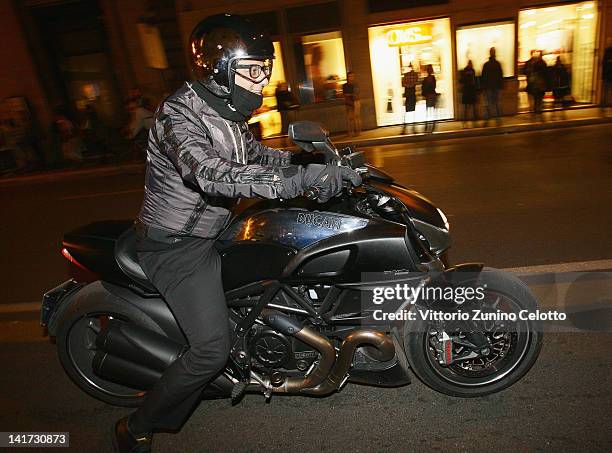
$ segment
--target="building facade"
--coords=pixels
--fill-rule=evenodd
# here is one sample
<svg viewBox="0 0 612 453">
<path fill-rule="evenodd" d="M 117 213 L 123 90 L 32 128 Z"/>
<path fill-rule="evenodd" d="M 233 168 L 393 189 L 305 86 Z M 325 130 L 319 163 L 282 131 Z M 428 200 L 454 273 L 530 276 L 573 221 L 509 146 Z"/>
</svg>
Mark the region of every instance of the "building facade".
<svg viewBox="0 0 612 453">
<path fill-rule="evenodd" d="M 431 63 L 434 70 L 439 98 L 436 115 L 438 119 L 460 118 L 461 114 L 459 76 L 461 70 L 471 59 L 478 76 L 489 55 L 489 49 L 494 46 L 504 74 L 502 108 L 503 114 L 514 114 L 529 109 L 523 67 L 533 51 L 538 51 L 550 66 L 559 56 L 571 75 L 571 91 L 575 104 L 591 104 L 599 101 L 601 60 L 604 49 L 612 44 L 612 2 L 608 0 L 586 1 L 499 0 L 495 2 L 484 0 L 344 0 L 330 1 L 270 0 L 229 2 L 217 0 L 192 0 L 177 3 L 179 25 L 185 40 L 195 24 L 205 16 L 222 12 L 231 12 L 250 16 L 270 30 L 278 50 L 275 67 L 280 69 L 267 90 L 269 107 L 275 104 L 273 97 L 276 82 L 286 80 L 302 105 L 295 118 L 320 121 L 333 131 L 346 130 L 343 100 L 338 96 L 348 71 L 354 72 L 360 88 L 362 117 L 364 129 L 403 123 L 406 119 L 402 75 L 412 67 L 422 77 L 425 67 Z M 411 121 L 424 121 L 425 103 L 417 90 L 416 112 Z M 266 120 L 268 133 L 276 132 L 280 127 L 274 118 Z"/>
<path fill-rule="evenodd" d="M 286 81 L 301 105 L 294 118 L 321 122 L 332 131 L 347 130 L 341 90 L 348 71 L 354 72 L 361 96 L 361 115 L 364 129 L 405 122 L 403 75 L 411 66 L 421 77 L 427 64 L 433 66 L 439 97 L 437 119 L 459 118 L 461 94 L 458 79 L 461 70 L 471 59 L 478 75 L 493 46 L 503 69 L 502 113 L 511 115 L 528 109 L 523 66 L 533 50 L 541 53 L 549 65 L 559 56 L 571 74 L 571 91 L 575 104 L 598 103 L 601 93 L 601 61 L 605 48 L 612 45 L 612 0 L 558 1 L 532 0 L 262 0 L 256 2 L 241 0 L 91 0 L 69 1 L 45 0 L 8 0 L 0 3 L 0 19 L 3 38 L 0 100 L 26 99 L 43 130 L 48 128 L 57 105 L 67 105 L 76 110 L 85 103 L 93 103 L 101 117 L 118 127 L 125 121 L 124 103 L 133 88 L 138 88 L 155 104 L 189 77 L 187 40 L 193 27 L 207 15 L 228 12 L 246 15 L 271 33 L 276 51 L 272 82 L 266 90 L 264 107 L 254 120 L 262 123 L 264 136 L 280 132 L 280 115 L 276 112 L 275 89 L 279 82 Z M 417 106 L 411 121 L 423 121 L 426 106 L 417 90 Z"/>
</svg>

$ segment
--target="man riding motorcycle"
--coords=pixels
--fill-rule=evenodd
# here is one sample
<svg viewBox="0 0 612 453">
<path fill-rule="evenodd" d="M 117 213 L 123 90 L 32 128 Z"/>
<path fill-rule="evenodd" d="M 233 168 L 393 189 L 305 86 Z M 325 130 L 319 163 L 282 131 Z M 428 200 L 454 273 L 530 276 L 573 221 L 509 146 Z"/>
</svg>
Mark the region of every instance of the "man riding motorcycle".
<svg viewBox="0 0 612 453">
<path fill-rule="evenodd" d="M 297 197 L 313 187 L 321 203 L 340 193 L 344 183 L 361 184 L 360 175 L 345 167 L 310 164 L 306 166 L 291 165 L 289 152 L 268 148 L 255 140 L 245 121 L 262 104 L 262 90 L 269 82 L 275 50 L 269 38 L 241 16 L 222 14 L 203 19 L 194 29 L 189 42 L 195 81 L 186 83 L 158 107 L 148 139 L 146 180 L 143 204 L 136 223 L 138 259 L 147 276 L 167 302 L 189 343 L 189 347 L 166 371 L 147 396 L 139 409 L 115 424 L 114 446 L 121 452 L 149 452 L 153 430 L 178 430 L 184 423 L 207 383 L 225 367 L 230 352 L 230 327 L 221 278 L 220 258 L 212 243 L 226 225 L 237 199 L 256 197 L 272 199 Z"/>
</svg>

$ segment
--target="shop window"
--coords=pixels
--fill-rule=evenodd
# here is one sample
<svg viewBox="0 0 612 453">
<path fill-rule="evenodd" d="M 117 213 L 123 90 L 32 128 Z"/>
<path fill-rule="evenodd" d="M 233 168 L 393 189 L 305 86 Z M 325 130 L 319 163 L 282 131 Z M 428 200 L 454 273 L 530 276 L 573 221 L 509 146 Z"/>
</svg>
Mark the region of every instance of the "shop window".
<svg viewBox="0 0 612 453">
<path fill-rule="evenodd" d="M 489 51 L 492 46 L 496 49 L 496 58 L 500 63 L 502 67 L 504 77 L 510 77 L 514 76 L 515 59 L 514 51 L 515 37 L 515 26 L 513 22 L 502 22 L 490 24 L 464 27 L 458 28 L 456 38 L 458 71 L 466 67 L 469 60 L 471 60 L 477 75 L 481 72 L 483 66 L 489 58 Z"/>
<path fill-rule="evenodd" d="M 279 84 L 286 81 L 280 42 L 273 42 L 275 54 L 275 58 L 273 62 L 273 66 L 272 75 L 269 84 L 263 89 L 263 102 L 261 107 L 257 110 L 249 121 L 250 125 L 259 123 L 258 127 L 262 137 L 267 137 L 281 133 L 281 122 L 280 115 L 276 108 L 276 90 Z"/>
<path fill-rule="evenodd" d="M 436 91 L 439 95 L 435 115 L 436 119 L 453 118 L 453 68 L 452 64 L 450 19 L 443 18 L 434 20 L 373 27 L 369 28 L 369 41 L 377 124 L 380 126 L 425 121 L 427 117 L 425 100 L 422 95 L 420 82 L 425 78 L 427 65 L 432 66 L 436 80 Z M 414 112 L 406 116 L 405 90 L 402 84 L 403 75 L 411 70 L 415 71 L 418 81 L 416 87 L 416 104 Z"/>
<path fill-rule="evenodd" d="M 598 7 L 596 1 L 588 1 L 579 3 L 542 8 L 523 10 L 519 12 L 519 27 L 518 31 L 519 49 L 518 61 L 520 89 L 524 90 L 527 84 L 526 77 L 522 75 L 525 64 L 530 58 L 532 52 L 541 53 L 548 66 L 553 66 L 558 56 L 568 70 L 571 78 L 571 94 L 576 102 L 588 103 L 593 101 L 594 62 L 596 42 L 597 18 Z M 520 91 L 519 108 L 523 110 L 529 108 L 527 93 Z M 550 92 L 545 98 L 545 102 L 552 101 Z"/>
<path fill-rule="evenodd" d="M 332 100 L 341 96 L 342 84 L 346 82 L 346 70 L 342 37 L 339 31 L 321 33 L 301 36 L 295 44 L 296 65 L 299 83 L 298 88 L 300 100 L 302 104 Z"/>
</svg>

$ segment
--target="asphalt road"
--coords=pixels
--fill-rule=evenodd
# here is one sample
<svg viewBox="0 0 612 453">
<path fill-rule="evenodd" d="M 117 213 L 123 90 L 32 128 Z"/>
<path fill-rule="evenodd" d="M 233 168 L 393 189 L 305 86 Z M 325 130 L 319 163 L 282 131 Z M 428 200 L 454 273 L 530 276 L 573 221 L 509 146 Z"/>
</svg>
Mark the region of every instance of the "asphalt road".
<svg viewBox="0 0 612 453">
<path fill-rule="evenodd" d="M 340 393 L 324 399 L 297 397 L 275 397 L 265 405 L 263 396 L 249 395 L 235 408 L 226 401 L 203 402 L 179 435 L 158 434 L 154 446 L 156 451 L 430 451 L 611 451 L 612 333 L 548 333 L 540 359 L 525 379 L 506 391 L 484 398 L 465 400 L 439 395 L 416 380 L 409 386 L 392 390 L 349 385 Z M 395 176 L 399 183 L 415 188 L 439 205 L 450 219 L 453 239 L 452 262 L 479 261 L 501 268 L 612 259 L 612 200 L 612 127 L 595 126 L 580 128 L 367 149 L 368 160 Z M 92 220 L 131 218 L 136 214 L 141 200 L 143 173 L 139 173 L 1 188 L 3 261 L 0 282 L 3 289 L 0 314 L 0 361 L 4 372 L 0 374 L 0 431 L 70 431 L 72 451 L 111 451 L 107 436 L 112 422 L 127 411 L 100 403 L 84 395 L 64 376 L 52 346 L 41 338 L 35 312 L 20 308 L 40 299 L 41 294 L 66 278 L 65 263 L 58 250 L 62 233 Z"/>
</svg>

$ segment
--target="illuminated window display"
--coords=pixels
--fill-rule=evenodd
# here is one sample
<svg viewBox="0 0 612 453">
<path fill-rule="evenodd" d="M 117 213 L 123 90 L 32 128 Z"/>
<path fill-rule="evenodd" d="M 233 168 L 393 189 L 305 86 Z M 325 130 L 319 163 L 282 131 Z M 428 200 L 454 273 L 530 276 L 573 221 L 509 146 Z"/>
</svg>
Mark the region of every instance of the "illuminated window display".
<svg viewBox="0 0 612 453">
<path fill-rule="evenodd" d="M 301 41 L 296 47 L 296 54 L 298 74 L 300 80 L 299 87 L 299 96 L 302 103 L 320 102 L 334 99 L 341 96 L 341 85 L 346 82 L 346 70 L 342 37 L 339 31 L 301 36 Z"/>
<path fill-rule="evenodd" d="M 519 75 L 525 63 L 530 57 L 532 51 L 542 52 L 543 58 L 549 66 L 554 65 L 557 56 L 561 56 L 561 60 L 571 74 L 571 94 L 577 102 L 593 102 L 594 59 L 596 40 L 597 16 L 597 3 L 592 1 L 573 4 L 519 11 L 519 28 L 518 32 L 519 44 Z M 527 94 L 521 91 L 519 108 L 524 109 L 528 108 Z M 526 81 L 524 76 L 520 76 L 520 88 L 524 89 Z"/>
<path fill-rule="evenodd" d="M 255 123 L 259 122 L 261 127 L 262 137 L 266 137 L 281 133 L 281 120 L 279 112 L 276 109 L 276 88 L 280 82 L 286 81 L 281 50 L 280 42 L 273 42 L 275 54 L 275 58 L 273 64 L 272 76 L 269 85 L 264 88 L 263 93 L 264 98 L 261 108 L 257 110 L 248 123 Z"/>
<path fill-rule="evenodd" d="M 461 27 L 457 30 L 456 42 L 457 50 L 457 59 L 458 71 L 466 67 L 468 60 L 472 60 L 476 73 L 480 74 L 483 66 L 489 57 L 489 49 L 494 46 L 496 50 L 496 58 L 500 63 L 502 67 L 504 77 L 510 77 L 514 76 L 515 57 L 514 53 L 515 31 L 515 26 L 513 22 L 504 22 L 484 25 Z"/>
<path fill-rule="evenodd" d="M 411 65 L 421 81 L 426 75 L 426 66 L 432 64 L 436 82 L 436 90 L 439 94 L 435 119 L 447 119 L 453 117 L 453 73 L 451 48 L 450 19 L 444 18 L 434 20 L 373 27 L 369 28 L 369 41 L 377 122 L 378 126 L 398 124 L 404 123 L 405 117 L 404 88 L 402 84 L 402 78 Z M 420 83 L 416 89 L 416 109 L 406 122 L 423 122 L 426 118 L 426 110 L 425 101 L 421 95 Z"/>
</svg>

